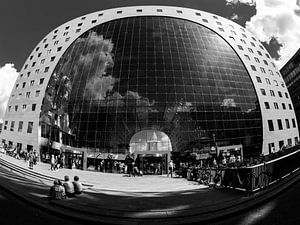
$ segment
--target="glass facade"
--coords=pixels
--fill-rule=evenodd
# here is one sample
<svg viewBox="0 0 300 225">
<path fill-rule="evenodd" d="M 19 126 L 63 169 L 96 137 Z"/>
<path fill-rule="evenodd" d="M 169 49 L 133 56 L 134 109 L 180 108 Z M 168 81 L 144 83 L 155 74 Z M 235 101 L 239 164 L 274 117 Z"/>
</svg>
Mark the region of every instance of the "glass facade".
<svg viewBox="0 0 300 225">
<path fill-rule="evenodd" d="M 221 146 L 243 144 L 244 156 L 257 155 L 261 153 L 262 141 L 262 121 L 260 109 L 254 87 L 247 71 L 237 54 L 218 34 L 203 26 L 193 22 L 175 18 L 150 16 L 118 19 L 97 26 L 80 36 L 68 49 L 62 56 L 51 77 L 44 97 L 40 121 L 42 129 L 42 136 L 75 147 L 97 149 L 105 152 L 120 153 L 129 148 L 130 140 L 137 132 L 145 130 L 154 130 L 163 132 L 170 138 L 173 152 L 184 152 L 196 147 L 201 148 L 203 140 L 213 140 L 214 144 Z"/>
</svg>

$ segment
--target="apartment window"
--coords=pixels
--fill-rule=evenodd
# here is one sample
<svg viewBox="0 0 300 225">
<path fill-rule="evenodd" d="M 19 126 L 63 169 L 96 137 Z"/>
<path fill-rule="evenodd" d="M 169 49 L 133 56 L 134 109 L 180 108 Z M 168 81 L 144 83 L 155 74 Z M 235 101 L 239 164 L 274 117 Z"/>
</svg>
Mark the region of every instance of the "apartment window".
<svg viewBox="0 0 300 225">
<path fill-rule="evenodd" d="M 14 129 L 15 121 L 11 121 L 11 124 L 10 131 L 14 131 Z"/>
<path fill-rule="evenodd" d="M 4 130 L 7 130 L 8 121 L 5 121 L 4 126 Z"/>
<path fill-rule="evenodd" d="M 288 98 L 289 98 L 288 94 L 289 93 L 285 92 L 285 97 Z"/>
<path fill-rule="evenodd" d="M 33 126 L 33 122 L 28 122 L 27 134 L 28 133 L 32 133 Z"/>
<path fill-rule="evenodd" d="M 261 78 L 257 76 L 256 75 L 256 79 L 258 83 L 262 83 Z"/>
<path fill-rule="evenodd" d="M 26 92 L 26 98 L 29 98 L 30 96 L 30 92 Z"/>
<path fill-rule="evenodd" d="M 251 65 L 251 69 L 254 71 L 256 71 L 256 67 L 253 65 Z"/>
<path fill-rule="evenodd" d="M 51 62 L 55 60 L 55 56 L 54 56 L 53 57 L 52 56 L 50 60 Z"/>
<path fill-rule="evenodd" d="M 224 32 L 224 29 L 220 27 L 217 28 L 222 32 Z"/>
<path fill-rule="evenodd" d="M 69 26 L 65 27 L 65 30 L 68 30 L 69 28 Z"/>
<path fill-rule="evenodd" d="M 51 53 L 51 49 L 49 49 L 48 51 L 47 49 L 47 54 L 50 54 Z"/>
<path fill-rule="evenodd" d="M 236 35 L 236 32 L 232 30 L 231 31 L 232 34 Z"/>
<path fill-rule="evenodd" d="M 27 69 L 28 65 L 27 63 L 24 67 L 24 69 Z"/>
<path fill-rule="evenodd" d="M 245 40 L 244 39 L 240 39 L 241 42 L 245 44 L 246 44 Z"/>
<path fill-rule="evenodd" d="M 285 87 L 284 83 L 282 82 L 281 81 L 281 86 L 284 87 Z"/>
<path fill-rule="evenodd" d="M 296 124 L 295 119 L 292 119 L 292 122 L 293 128 L 296 128 Z"/>
<path fill-rule="evenodd" d="M 122 11 L 117 11 L 117 14 L 122 14 Z M 78 25 L 79 27 L 79 24 Z"/>
<path fill-rule="evenodd" d="M 57 35 L 54 35 L 52 39 L 54 39 L 52 40 L 56 39 Z"/>
<path fill-rule="evenodd" d="M 269 70 L 270 75 L 274 75 L 272 70 Z"/>
<path fill-rule="evenodd" d="M 70 39 L 70 37 L 67 37 L 65 40 L 65 42 L 68 42 Z"/>
<path fill-rule="evenodd" d="M 92 20 L 91 23 L 96 23 L 98 21 L 96 20 Z"/>
<path fill-rule="evenodd" d="M 282 130 L 283 128 L 281 119 L 277 119 L 278 127 L 279 130 Z"/>
<path fill-rule="evenodd" d="M 19 111 L 18 110 L 18 105 L 15 105 L 15 112 Z"/>
<path fill-rule="evenodd" d="M 268 62 L 265 60 L 263 60 L 264 64 L 267 65 L 268 65 Z"/>
<path fill-rule="evenodd" d="M 86 17 L 82 17 L 81 20 L 85 20 Z"/>
<path fill-rule="evenodd" d="M 56 45 L 60 42 L 58 40 L 54 42 L 54 45 Z"/>
<path fill-rule="evenodd" d="M 46 59 L 42 59 L 41 62 L 41 64 L 44 64 L 45 60 Z"/>
<path fill-rule="evenodd" d="M 40 53 L 42 52 L 38 53 L 38 57 L 40 57 L 42 53 Z"/>
<path fill-rule="evenodd" d="M 270 85 L 271 85 L 271 83 L 269 79 L 267 77 L 266 79 L 266 83 Z"/>
<path fill-rule="evenodd" d="M 259 51 L 257 51 L 258 55 L 262 56 L 262 53 Z"/>
<path fill-rule="evenodd" d="M 157 12 L 163 12 L 163 10 L 161 9 L 157 9 Z M 201 15 L 200 12 L 199 14 Z M 196 12 L 196 14 L 197 14 L 197 13 Z"/>
<path fill-rule="evenodd" d="M 273 153 L 274 151 L 275 153 L 275 144 L 273 143 L 269 143 L 268 146 L 269 150 L 269 154 Z"/>
<path fill-rule="evenodd" d="M 295 140 L 295 144 L 298 144 L 299 140 L 298 141 L 298 137 L 294 137 Z"/>
<path fill-rule="evenodd" d="M 208 23 L 208 20 L 206 19 L 202 19 L 203 22 Z"/>
<path fill-rule="evenodd" d="M 33 86 L 34 84 L 34 80 L 32 80 L 31 79 L 30 86 Z"/>
<path fill-rule="evenodd" d="M 183 12 L 181 10 L 177 10 L 177 13 L 182 14 Z"/>
<path fill-rule="evenodd" d="M 259 63 L 260 63 L 260 60 L 256 57 L 255 56 L 255 61 Z"/>
<path fill-rule="evenodd" d="M 279 90 L 278 93 L 279 97 L 282 97 L 282 94 Z"/>
<path fill-rule="evenodd" d="M 55 30 L 54 33 L 57 33 L 58 31 L 59 30 Z"/>
<path fill-rule="evenodd" d="M 27 105 L 25 104 L 22 105 L 22 110 L 23 112 L 26 111 Z"/>
<path fill-rule="evenodd" d="M 57 50 L 57 52 L 61 51 L 62 47 L 58 47 Z"/>
<path fill-rule="evenodd" d="M 289 119 L 285 119 L 286 127 L 288 130 L 290 128 Z"/>
<path fill-rule="evenodd" d="M 270 109 L 270 107 L 269 102 L 264 102 L 265 106 L 266 109 Z"/>
<path fill-rule="evenodd" d="M 23 82 L 22 87 L 23 88 L 25 88 L 26 84 L 26 82 Z"/>
<path fill-rule="evenodd" d="M 23 74 L 20 74 L 20 77 L 23 77 Z"/>
<path fill-rule="evenodd" d="M 22 132 L 23 126 L 23 121 L 19 121 L 18 130 L 18 132 Z"/>
<path fill-rule="evenodd" d="M 40 83 L 38 84 L 42 85 L 44 81 L 44 78 L 41 78 L 40 81 Z"/>
<path fill-rule="evenodd" d="M 27 72 L 27 77 L 29 77 L 31 72 Z"/>
<path fill-rule="evenodd" d="M 275 109 L 279 109 L 278 103 L 274 102 L 274 107 Z"/>
<path fill-rule="evenodd" d="M 267 53 L 265 54 L 267 58 L 271 58 L 270 57 Z M 273 63 L 272 62 L 272 64 L 273 64 Z"/>
<path fill-rule="evenodd" d="M 194 13 L 198 16 L 201 16 L 201 13 L 198 12 Z"/>
<path fill-rule="evenodd" d="M 36 104 L 32 104 L 32 111 L 35 111 L 36 107 Z"/>
<path fill-rule="evenodd" d="M 12 111 L 11 110 L 11 106 L 8 107 L 8 112 Z"/>
<path fill-rule="evenodd" d="M 278 84 L 277 80 L 274 80 L 275 86 L 278 86 Z"/>
<path fill-rule="evenodd" d="M 290 138 L 286 140 L 288 141 L 287 142 L 288 146 L 292 146 L 292 139 Z"/>
<path fill-rule="evenodd" d="M 217 16 L 213 16 L 214 19 L 218 19 L 218 17 Z"/>
<path fill-rule="evenodd" d="M 247 38 L 247 37 L 243 32 L 242 36 L 245 38 Z"/>
<path fill-rule="evenodd" d="M 235 38 L 233 36 L 229 36 L 229 38 L 233 40 L 234 42 L 235 40 Z M 249 58 L 249 60 L 250 60 L 250 59 Z"/>
<path fill-rule="evenodd" d="M 243 50 L 243 47 L 240 45 L 238 45 L 238 48 L 241 50 Z"/>
<path fill-rule="evenodd" d="M 49 71 L 49 67 L 45 67 L 44 73 L 45 71 L 45 73 Z"/>
<path fill-rule="evenodd" d="M 284 141 L 282 140 L 280 141 L 279 142 L 279 147 L 281 150 L 284 145 Z"/>
<path fill-rule="evenodd" d="M 274 97 L 275 97 L 275 94 L 273 90 L 270 90 L 270 95 Z"/>
<path fill-rule="evenodd" d="M 261 91 L 262 95 L 266 95 L 265 89 L 261 89 Z"/>
<path fill-rule="evenodd" d="M 272 62 L 271 63 L 274 68 L 276 68 L 275 64 Z"/>
<path fill-rule="evenodd" d="M 35 74 L 39 74 L 39 69 L 36 69 L 35 72 Z"/>
<path fill-rule="evenodd" d="M 285 103 L 282 103 L 282 107 L 285 111 L 286 107 Z"/>
<path fill-rule="evenodd" d="M 262 67 L 260 67 L 262 73 L 266 73 L 265 69 Z"/>
<path fill-rule="evenodd" d="M 248 48 L 249 52 L 252 53 L 253 53 L 253 50 L 250 48 Z"/>
<path fill-rule="evenodd" d="M 41 90 L 37 90 L 35 94 L 35 97 L 39 97 L 40 91 Z"/>
<path fill-rule="evenodd" d="M 247 60 L 250 60 L 250 57 L 248 55 L 244 55 Z"/>
<path fill-rule="evenodd" d="M 287 104 L 289 105 L 289 109 L 292 110 L 292 105 L 291 104 Z"/>
<path fill-rule="evenodd" d="M 45 43 L 44 48 L 47 48 L 48 46 L 48 44 L 46 44 Z"/>
<path fill-rule="evenodd" d="M 44 44 L 47 40 L 47 39 L 46 37 L 43 41 Z"/>
<path fill-rule="evenodd" d="M 17 83 L 15 88 L 17 89 L 19 87 L 19 83 L 18 85 Z"/>
<path fill-rule="evenodd" d="M 142 9 L 138 9 L 135 11 L 139 12 L 142 12 Z"/>
<path fill-rule="evenodd" d="M 67 36 L 68 34 L 68 32 L 64 32 L 63 35 L 63 36 Z"/>
<path fill-rule="evenodd" d="M 99 13 L 98 15 L 99 17 L 104 15 L 102 14 L 104 13 Z"/>
<path fill-rule="evenodd" d="M 250 42 L 253 47 L 255 47 L 255 44 L 252 42 Z"/>
<path fill-rule="evenodd" d="M 80 29 L 76 29 L 76 33 L 80 32 L 82 30 Z"/>
<path fill-rule="evenodd" d="M 39 49 L 39 47 L 37 47 L 36 50 L 37 52 Z"/>
<path fill-rule="evenodd" d="M 33 62 L 32 65 L 32 67 L 34 67 L 36 63 L 37 62 Z"/>
</svg>

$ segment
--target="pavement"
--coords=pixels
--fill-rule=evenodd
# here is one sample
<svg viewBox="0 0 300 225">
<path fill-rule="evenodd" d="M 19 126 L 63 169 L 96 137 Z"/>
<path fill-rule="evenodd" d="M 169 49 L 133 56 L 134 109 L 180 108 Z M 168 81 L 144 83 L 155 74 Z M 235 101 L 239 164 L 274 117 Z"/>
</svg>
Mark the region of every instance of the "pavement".
<svg viewBox="0 0 300 225">
<path fill-rule="evenodd" d="M 50 171 L 50 165 L 40 162 L 32 170 L 28 168 L 28 163 L 23 160 L 19 160 L 4 154 L 0 154 L 0 186 L 28 203 L 52 213 L 77 221 L 84 224 L 151 224 L 155 223 L 166 224 L 189 224 L 203 222 L 207 223 L 215 221 L 227 216 L 235 214 L 268 200 L 285 189 L 300 178 L 298 171 L 281 181 L 256 194 L 247 195 L 243 192 L 231 189 L 217 188 L 213 188 L 190 181 L 183 178 L 173 178 L 165 176 L 155 176 L 129 177 L 123 174 L 118 174 L 104 173 L 92 171 L 85 171 L 73 169 L 60 169 L 56 171 Z M 77 174 L 84 186 L 84 193 L 73 198 L 64 200 L 49 201 L 47 197 L 54 178 L 61 179 L 67 174 L 72 178 Z M 6 165 L 13 165 L 16 169 Z"/>
</svg>

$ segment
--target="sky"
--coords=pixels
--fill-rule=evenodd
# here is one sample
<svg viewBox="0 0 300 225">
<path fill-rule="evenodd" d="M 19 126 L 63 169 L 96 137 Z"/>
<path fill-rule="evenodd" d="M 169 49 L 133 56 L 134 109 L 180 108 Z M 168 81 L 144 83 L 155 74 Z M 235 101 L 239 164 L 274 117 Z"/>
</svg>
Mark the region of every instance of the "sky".
<svg viewBox="0 0 300 225">
<path fill-rule="evenodd" d="M 51 31 L 62 24 L 77 17 L 90 13 L 110 8 L 139 5 L 158 5 L 175 6 L 192 8 L 210 12 L 234 21 L 244 27 L 260 40 L 269 52 L 279 69 L 285 64 L 300 47 L 300 0 L 180 0 L 86 0 L 84 1 L 76 0 L 1 0 L 0 9 L 0 123 L 2 120 L 11 90 L 22 66 L 34 47 L 38 44 L 41 39 Z"/>
</svg>

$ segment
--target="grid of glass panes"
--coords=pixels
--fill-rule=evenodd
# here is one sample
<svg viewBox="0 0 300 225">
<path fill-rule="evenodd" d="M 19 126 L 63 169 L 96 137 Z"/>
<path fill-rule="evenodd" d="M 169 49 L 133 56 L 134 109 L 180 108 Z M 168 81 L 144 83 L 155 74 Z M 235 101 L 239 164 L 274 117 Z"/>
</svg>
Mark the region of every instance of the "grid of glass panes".
<svg viewBox="0 0 300 225">
<path fill-rule="evenodd" d="M 246 155 L 256 155 L 261 152 L 262 138 L 262 119 L 257 97 L 251 79 L 240 59 L 230 46 L 218 35 L 207 28 L 192 22 L 174 18 L 162 17 L 132 17 L 112 21 L 99 25 L 85 33 L 72 44 L 60 60 L 48 84 L 41 116 L 41 122 L 54 127 L 59 127 L 63 134 L 63 142 L 78 147 L 99 148 L 105 151 L 116 152 L 129 145 L 131 137 L 140 130 L 160 130 L 168 135 L 172 143 L 173 151 L 184 151 L 203 145 L 202 140 L 214 140 L 219 145 L 227 145 L 242 144 Z M 41 134 L 51 138 L 51 129 L 45 129 Z"/>
</svg>

